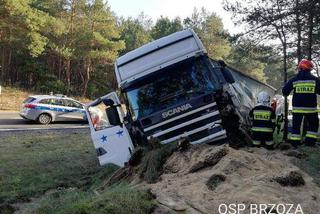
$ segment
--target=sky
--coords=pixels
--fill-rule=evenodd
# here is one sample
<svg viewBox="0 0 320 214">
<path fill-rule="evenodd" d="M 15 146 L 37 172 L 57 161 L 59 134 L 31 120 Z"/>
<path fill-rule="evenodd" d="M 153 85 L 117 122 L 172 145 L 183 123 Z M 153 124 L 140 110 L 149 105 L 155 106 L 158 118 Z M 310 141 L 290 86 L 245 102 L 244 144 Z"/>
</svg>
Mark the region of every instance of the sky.
<svg viewBox="0 0 320 214">
<path fill-rule="evenodd" d="M 166 16 L 172 19 L 178 16 L 182 18 L 182 19 L 192 14 L 194 7 L 198 8 L 200 10 L 201 7 L 203 7 L 210 12 L 214 12 L 221 17 L 225 27 L 231 34 L 235 33 L 240 32 L 240 29 L 234 26 L 231 18 L 231 14 L 223 10 L 222 4 L 223 0 L 108 0 L 108 4 L 111 6 L 111 10 L 115 12 L 118 16 L 129 17 L 136 17 L 142 12 L 151 17 L 154 22 L 160 17 L 160 15 Z"/>
</svg>

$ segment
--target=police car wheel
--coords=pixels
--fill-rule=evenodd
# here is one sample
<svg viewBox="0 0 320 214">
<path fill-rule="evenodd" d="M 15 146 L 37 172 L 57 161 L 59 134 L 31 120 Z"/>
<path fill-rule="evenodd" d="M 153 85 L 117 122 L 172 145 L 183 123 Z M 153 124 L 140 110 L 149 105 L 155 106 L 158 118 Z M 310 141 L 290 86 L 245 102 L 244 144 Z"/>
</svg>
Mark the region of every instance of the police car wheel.
<svg viewBox="0 0 320 214">
<path fill-rule="evenodd" d="M 52 119 L 50 115 L 48 114 L 41 114 L 40 116 L 39 114 L 38 121 L 40 124 L 49 124 L 50 123 Z"/>
</svg>

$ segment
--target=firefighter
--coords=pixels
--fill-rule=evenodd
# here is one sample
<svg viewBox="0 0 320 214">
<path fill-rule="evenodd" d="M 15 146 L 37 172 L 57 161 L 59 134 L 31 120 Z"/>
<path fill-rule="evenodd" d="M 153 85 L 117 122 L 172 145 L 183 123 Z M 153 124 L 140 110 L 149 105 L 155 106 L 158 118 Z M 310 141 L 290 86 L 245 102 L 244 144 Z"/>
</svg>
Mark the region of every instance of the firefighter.
<svg viewBox="0 0 320 214">
<path fill-rule="evenodd" d="M 311 74 L 311 70 L 313 69 L 313 65 L 311 61 L 304 59 L 299 62 L 298 67 L 298 74 L 288 81 L 285 85 L 282 90 L 284 96 L 288 96 L 293 89 L 292 108 L 292 113 L 293 117 L 292 122 L 292 130 L 291 135 L 289 139 L 291 143 L 294 147 L 301 145 L 302 137 L 300 132 L 301 126 L 302 121 L 304 117 L 308 125 L 305 141 L 306 146 L 315 146 L 316 141 L 318 136 L 317 132 L 318 132 L 319 123 L 317 105 L 317 94 L 320 94 L 320 80 Z"/>
<path fill-rule="evenodd" d="M 257 147 L 264 146 L 268 149 L 274 149 L 273 134 L 275 127 L 275 122 L 276 118 L 275 113 L 271 107 L 270 104 L 270 97 L 268 93 L 263 91 L 258 94 L 257 101 L 257 105 L 250 111 L 249 116 L 252 123 L 252 134 L 253 146 Z"/>
</svg>

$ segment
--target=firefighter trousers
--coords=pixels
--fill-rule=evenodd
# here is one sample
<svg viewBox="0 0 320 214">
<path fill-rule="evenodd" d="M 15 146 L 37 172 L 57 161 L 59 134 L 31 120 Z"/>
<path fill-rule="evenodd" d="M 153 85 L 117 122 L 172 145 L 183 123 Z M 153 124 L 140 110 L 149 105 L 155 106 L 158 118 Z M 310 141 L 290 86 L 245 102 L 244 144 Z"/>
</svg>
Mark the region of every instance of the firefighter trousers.
<svg viewBox="0 0 320 214">
<path fill-rule="evenodd" d="M 306 145 L 310 145 L 311 146 L 315 145 L 318 135 L 319 122 L 318 113 L 293 113 L 292 126 L 292 131 L 290 139 L 293 146 L 297 146 L 301 144 L 302 137 L 301 134 L 301 127 L 304 116 L 307 122 L 308 126 L 307 127 L 307 131 L 305 141 Z"/>
<path fill-rule="evenodd" d="M 273 137 L 273 132 L 268 132 L 252 131 L 252 135 L 253 145 L 256 146 L 264 146 L 272 148 L 274 144 Z"/>
</svg>

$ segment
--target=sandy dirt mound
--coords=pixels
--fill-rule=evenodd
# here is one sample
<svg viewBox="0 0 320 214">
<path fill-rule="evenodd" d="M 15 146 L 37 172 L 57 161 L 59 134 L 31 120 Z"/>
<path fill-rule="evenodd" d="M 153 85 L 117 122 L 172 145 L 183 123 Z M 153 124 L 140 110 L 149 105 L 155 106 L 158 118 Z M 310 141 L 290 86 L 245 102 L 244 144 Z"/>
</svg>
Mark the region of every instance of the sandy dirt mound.
<svg viewBox="0 0 320 214">
<path fill-rule="evenodd" d="M 218 208 L 221 203 L 226 204 L 239 203 L 248 205 L 253 204 L 300 204 L 304 213 L 313 214 L 317 214 L 320 209 L 320 188 L 312 182 L 312 178 L 290 163 L 290 158 L 278 151 L 268 151 L 264 149 L 251 149 L 235 150 L 225 145 L 219 146 L 200 145 L 191 147 L 188 151 L 182 152 L 175 152 L 166 162 L 164 166 L 164 171 L 159 182 L 149 185 L 152 191 L 160 205 L 155 211 L 155 213 L 219 213 Z"/>
</svg>

